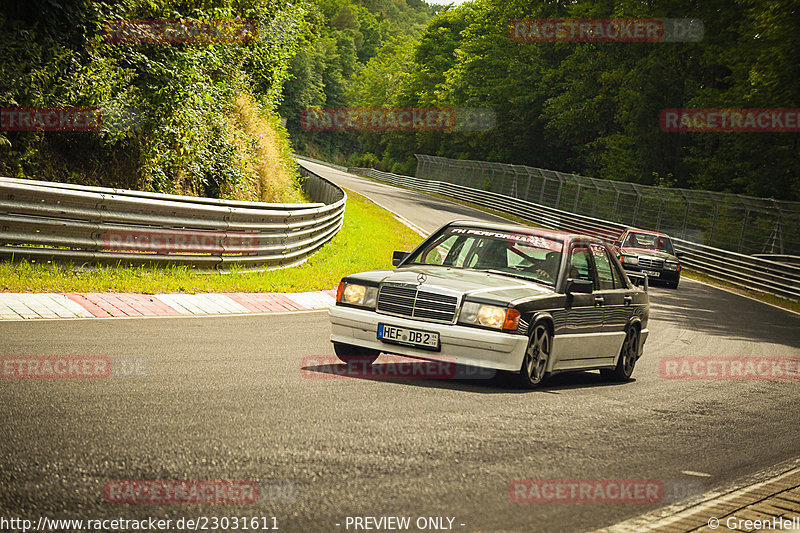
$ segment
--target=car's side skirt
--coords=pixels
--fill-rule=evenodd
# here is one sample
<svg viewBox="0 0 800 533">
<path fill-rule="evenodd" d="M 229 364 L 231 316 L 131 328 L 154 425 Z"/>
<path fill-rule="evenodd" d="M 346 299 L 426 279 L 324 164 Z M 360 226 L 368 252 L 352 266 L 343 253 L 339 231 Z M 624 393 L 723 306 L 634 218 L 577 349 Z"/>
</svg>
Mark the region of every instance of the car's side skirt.
<svg viewBox="0 0 800 533">
<path fill-rule="evenodd" d="M 595 368 L 612 365 L 621 348 L 626 335 L 624 331 L 616 332 L 569 334 L 556 335 L 553 339 L 553 345 L 549 367 L 551 372 L 584 368 Z"/>
</svg>

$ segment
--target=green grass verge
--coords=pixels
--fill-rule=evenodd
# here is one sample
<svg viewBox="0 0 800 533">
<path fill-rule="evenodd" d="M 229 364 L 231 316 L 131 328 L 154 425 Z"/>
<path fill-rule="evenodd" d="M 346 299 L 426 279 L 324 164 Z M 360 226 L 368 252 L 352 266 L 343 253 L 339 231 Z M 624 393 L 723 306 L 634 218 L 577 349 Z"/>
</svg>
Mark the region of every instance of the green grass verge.
<svg viewBox="0 0 800 533">
<path fill-rule="evenodd" d="M 0 290 L 7 292 L 118 292 L 141 293 L 264 292 L 296 292 L 333 289 L 342 277 L 351 273 L 382 268 L 391 268 L 392 250 L 412 250 L 421 240 L 420 236 L 398 221 L 392 214 L 352 191 L 347 191 L 348 200 L 343 227 L 334 238 L 306 262 L 296 267 L 262 272 L 248 272 L 233 270 L 227 273 L 206 272 L 186 267 L 123 267 L 103 266 L 84 268 L 64 264 L 12 263 L 6 262 L 0 263 Z"/>
</svg>

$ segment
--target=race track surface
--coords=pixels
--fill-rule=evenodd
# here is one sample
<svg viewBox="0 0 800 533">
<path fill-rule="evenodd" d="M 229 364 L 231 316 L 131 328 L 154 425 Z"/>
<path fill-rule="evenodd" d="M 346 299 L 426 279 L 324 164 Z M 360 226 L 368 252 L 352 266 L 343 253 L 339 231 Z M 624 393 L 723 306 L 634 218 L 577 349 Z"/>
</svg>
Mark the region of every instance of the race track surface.
<svg viewBox="0 0 800 533">
<path fill-rule="evenodd" d="M 800 357 L 800 316 L 686 279 L 677 291 L 651 287 L 651 334 L 631 383 L 611 385 L 594 372 L 557 376 L 539 391 L 521 391 L 501 375 L 489 380 L 419 379 L 372 379 L 340 376 L 329 341 L 327 311 L 232 317 L 36 321 L 0 323 L 0 356 L 105 356 L 137 364 L 134 376 L 112 376 L 106 379 L 0 379 L 0 516 L 93 518 L 120 517 L 275 516 L 281 531 L 346 531 L 347 516 L 454 517 L 454 531 L 585 531 L 609 525 L 795 457 L 800 449 L 800 391 L 797 381 L 663 379 L 659 363 L 663 357 Z M 247 480 L 293 488 L 278 497 L 246 505 L 118 505 L 104 501 L 103 486 L 114 480 Z M 652 503 L 513 503 L 509 496 L 509 484 L 516 479 L 658 479 L 666 489 L 664 500 Z M 455 218 L 496 219 L 479 211 L 308 164 L 335 182 L 366 195 L 427 231 Z"/>
</svg>

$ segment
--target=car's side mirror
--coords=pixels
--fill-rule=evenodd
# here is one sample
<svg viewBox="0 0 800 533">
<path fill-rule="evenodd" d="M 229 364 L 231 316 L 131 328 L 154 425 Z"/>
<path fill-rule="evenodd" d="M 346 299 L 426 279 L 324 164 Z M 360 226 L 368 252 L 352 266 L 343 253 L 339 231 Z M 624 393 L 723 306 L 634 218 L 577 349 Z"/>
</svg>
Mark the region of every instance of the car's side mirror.
<svg viewBox="0 0 800 533">
<path fill-rule="evenodd" d="M 392 264 L 393 266 L 397 266 L 403 261 L 410 255 L 410 252 L 398 251 L 394 251 L 393 254 L 392 260 Z"/>
<path fill-rule="evenodd" d="M 676 251 L 675 256 L 679 258 L 685 255 L 685 252 L 681 251 Z"/>
<path fill-rule="evenodd" d="M 646 293 L 649 288 L 649 275 L 642 273 L 626 272 L 628 278 L 634 286 L 642 288 Z"/>
<path fill-rule="evenodd" d="M 569 278 L 567 279 L 565 291 L 567 295 L 578 293 L 591 294 L 593 291 L 593 281 Z"/>
<path fill-rule="evenodd" d="M 618 240 L 616 241 L 614 241 L 613 245 L 618 248 L 620 248 L 622 244 L 622 242 Z"/>
</svg>

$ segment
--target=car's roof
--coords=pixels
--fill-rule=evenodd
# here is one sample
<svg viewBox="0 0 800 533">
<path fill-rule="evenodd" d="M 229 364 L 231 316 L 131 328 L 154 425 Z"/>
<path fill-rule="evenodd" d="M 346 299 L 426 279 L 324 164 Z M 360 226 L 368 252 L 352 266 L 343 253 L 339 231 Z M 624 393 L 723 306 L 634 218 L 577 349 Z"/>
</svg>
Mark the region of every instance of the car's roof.
<svg viewBox="0 0 800 533">
<path fill-rule="evenodd" d="M 672 238 L 668 234 L 661 232 L 653 230 L 649 230 L 637 228 L 627 228 L 624 233 L 631 232 L 640 233 L 658 236 L 663 237 Z"/>
<path fill-rule="evenodd" d="M 565 241 L 579 239 L 595 241 L 599 243 L 604 242 L 600 239 L 590 235 L 577 233 L 526 226 L 519 224 L 507 224 L 476 221 L 457 220 L 446 225 L 449 227 L 466 227 L 499 231 L 524 233 L 548 238 L 552 240 Z"/>
</svg>

